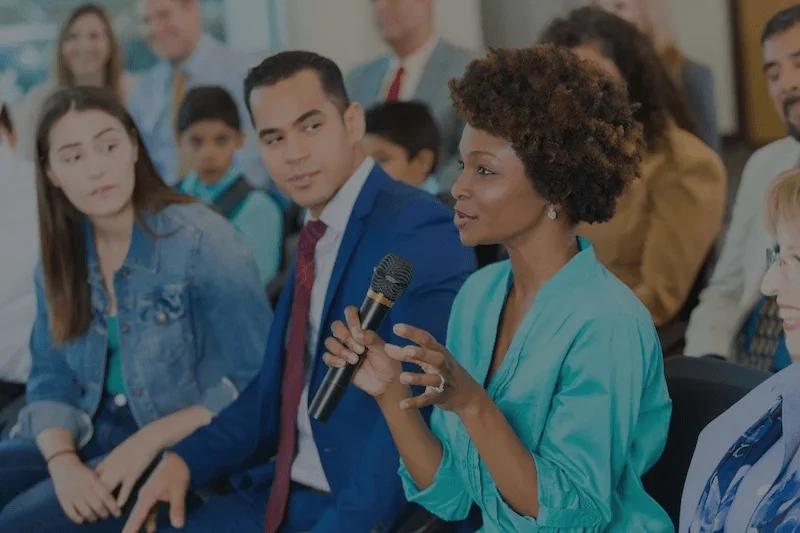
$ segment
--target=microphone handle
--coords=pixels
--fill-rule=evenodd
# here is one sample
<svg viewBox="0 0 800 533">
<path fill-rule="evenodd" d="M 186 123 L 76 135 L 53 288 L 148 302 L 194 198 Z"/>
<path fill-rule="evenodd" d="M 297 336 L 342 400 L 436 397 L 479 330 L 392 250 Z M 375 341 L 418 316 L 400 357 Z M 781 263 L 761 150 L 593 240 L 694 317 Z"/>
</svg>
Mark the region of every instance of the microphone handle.
<svg viewBox="0 0 800 533">
<path fill-rule="evenodd" d="M 329 368 L 321 385 L 314 397 L 309 409 L 309 415 L 315 419 L 324 422 L 328 420 L 361 364 L 365 354 L 361 354 L 359 362 L 354 365 L 347 365 L 342 368 Z M 389 303 L 382 295 L 369 291 L 359 310 L 359 316 L 363 330 L 376 331 L 391 308 L 384 303 Z"/>
</svg>

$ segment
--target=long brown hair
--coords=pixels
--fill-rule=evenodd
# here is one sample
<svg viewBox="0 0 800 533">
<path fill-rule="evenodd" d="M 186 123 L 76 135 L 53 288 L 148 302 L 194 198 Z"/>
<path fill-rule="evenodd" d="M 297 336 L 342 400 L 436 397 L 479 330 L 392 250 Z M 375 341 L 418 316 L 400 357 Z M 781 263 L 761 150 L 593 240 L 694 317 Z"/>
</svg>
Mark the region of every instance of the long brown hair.
<svg viewBox="0 0 800 533">
<path fill-rule="evenodd" d="M 673 81 L 679 89 L 683 92 L 683 83 L 682 78 L 684 65 L 687 59 L 677 41 L 677 33 L 672 18 L 668 0 L 635 0 L 640 12 L 641 19 L 637 25 L 640 31 L 650 38 Z M 601 8 L 600 3 L 596 0 L 591 0 L 588 4 L 592 7 Z"/>
<path fill-rule="evenodd" d="M 66 87 L 56 91 L 45 103 L 36 134 L 36 170 L 38 215 L 40 228 L 41 256 L 50 320 L 50 330 L 54 342 L 62 343 L 81 335 L 88 329 L 91 319 L 91 297 L 88 277 L 84 228 L 85 216 L 67 198 L 63 191 L 52 183 L 49 177 L 50 132 L 68 112 L 94 110 L 101 111 L 119 120 L 138 149 L 138 156 L 135 166 L 135 181 L 132 200 L 137 223 L 148 231 L 142 220 L 142 212 L 158 213 L 171 204 L 195 202 L 165 185 L 143 143 L 133 120 L 120 102 L 108 90 L 92 87 Z"/>
<path fill-rule="evenodd" d="M 105 89 L 109 90 L 119 99 L 124 99 L 122 83 L 122 77 L 124 70 L 124 60 L 119 41 L 112 26 L 110 19 L 105 9 L 95 3 L 86 3 L 73 10 L 62 26 L 57 40 L 55 60 L 55 79 L 58 86 L 75 86 L 75 79 L 66 62 L 63 55 L 63 48 L 75 22 L 82 17 L 88 15 L 94 15 L 101 18 L 109 44 L 110 55 L 104 67 L 104 77 Z"/>
<path fill-rule="evenodd" d="M 668 130 L 670 121 L 674 121 L 680 128 L 698 136 L 698 127 L 681 91 L 675 84 L 650 39 L 634 25 L 613 14 L 597 8 L 585 7 L 573 11 L 565 18 L 555 20 L 544 32 L 541 41 L 571 48 L 594 43 L 601 54 L 615 63 L 625 81 L 631 100 L 639 106 L 635 116 L 644 126 L 644 133 L 649 151 L 656 150 L 663 141 L 669 143 Z"/>
</svg>

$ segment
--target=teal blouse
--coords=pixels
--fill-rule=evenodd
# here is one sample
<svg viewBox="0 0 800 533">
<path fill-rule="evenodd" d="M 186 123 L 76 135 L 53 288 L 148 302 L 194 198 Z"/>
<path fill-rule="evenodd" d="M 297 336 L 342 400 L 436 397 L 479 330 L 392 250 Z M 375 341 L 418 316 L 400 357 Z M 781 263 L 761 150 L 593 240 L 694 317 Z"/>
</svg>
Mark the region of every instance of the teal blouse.
<svg viewBox="0 0 800 533">
<path fill-rule="evenodd" d="M 231 214 L 230 221 L 252 252 L 258 268 L 262 284 L 266 285 L 279 271 L 282 255 L 283 225 L 283 215 L 280 206 L 265 191 L 255 190 L 248 195 L 237 212 Z M 191 196 L 205 203 L 213 204 L 222 193 L 227 190 L 242 173 L 234 164 L 218 183 L 208 184 L 199 180 L 196 171 L 191 171 L 181 183 L 179 189 L 181 193 Z"/>
<path fill-rule="evenodd" d="M 532 455 L 537 467 L 540 510 L 536 518 L 519 515 L 506 503 L 458 416 L 434 407 L 430 428 L 443 444 L 443 458 L 432 486 L 420 492 L 402 462 L 400 472 L 408 499 L 449 521 L 466 519 L 473 501 L 483 510 L 483 533 L 551 531 L 570 532 L 673 532 L 673 526 L 666 512 L 643 490 L 640 478 L 659 458 L 666 443 L 671 407 L 663 371 L 662 351 L 651 317 L 633 293 L 598 262 L 589 241 L 579 239 L 581 251 L 541 288 L 512 340 L 508 353 L 489 384 L 487 391 Z M 453 305 L 448 332 L 447 347 L 478 383 L 486 383 L 501 312 L 513 279 L 509 261 L 488 266 L 473 275 L 461 289 Z"/>
</svg>

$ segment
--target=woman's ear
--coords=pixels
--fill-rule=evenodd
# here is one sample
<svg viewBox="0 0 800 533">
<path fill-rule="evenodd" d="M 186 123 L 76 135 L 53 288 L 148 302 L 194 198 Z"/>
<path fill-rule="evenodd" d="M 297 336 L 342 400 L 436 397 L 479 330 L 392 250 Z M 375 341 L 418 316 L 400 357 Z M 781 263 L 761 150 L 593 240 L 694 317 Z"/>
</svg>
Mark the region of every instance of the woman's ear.
<svg viewBox="0 0 800 533">
<path fill-rule="evenodd" d="M 55 186 L 55 187 L 60 189 L 62 187 L 59 179 L 55 175 L 49 167 L 50 166 L 46 166 L 45 169 L 45 174 L 50 182 Z"/>
</svg>

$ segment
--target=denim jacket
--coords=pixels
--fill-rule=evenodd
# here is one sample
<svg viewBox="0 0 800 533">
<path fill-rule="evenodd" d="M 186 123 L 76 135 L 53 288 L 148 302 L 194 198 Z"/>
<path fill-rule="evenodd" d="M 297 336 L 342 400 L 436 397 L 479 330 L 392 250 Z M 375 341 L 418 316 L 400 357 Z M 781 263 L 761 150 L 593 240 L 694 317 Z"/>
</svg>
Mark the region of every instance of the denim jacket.
<svg viewBox="0 0 800 533">
<path fill-rule="evenodd" d="M 136 224 L 127 258 L 114 276 L 123 374 L 130 409 L 140 427 L 190 406 L 201 405 L 216 414 L 233 401 L 259 370 L 273 313 L 266 299 L 252 255 L 228 222 L 201 204 L 173 205 L 156 214 L 143 214 L 143 222 L 157 237 L 153 237 Z M 42 267 L 38 264 L 35 275 L 37 314 L 31 338 L 32 369 L 27 386 L 27 405 L 22 411 L 13 435 L 30 438 L 49 428 L 67 428 L 81 447 L 93 437 L 92 419 L 99 406 L 105 385 L 108 343 L 108 298 L 98 263 L 91 226 L 85 225 L 88 282 L 91 289 L 91 324 L 86 332 L 60 346 L 52 343 Z"/>
</svg>

